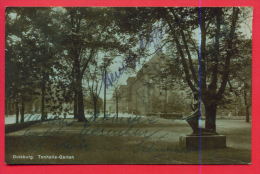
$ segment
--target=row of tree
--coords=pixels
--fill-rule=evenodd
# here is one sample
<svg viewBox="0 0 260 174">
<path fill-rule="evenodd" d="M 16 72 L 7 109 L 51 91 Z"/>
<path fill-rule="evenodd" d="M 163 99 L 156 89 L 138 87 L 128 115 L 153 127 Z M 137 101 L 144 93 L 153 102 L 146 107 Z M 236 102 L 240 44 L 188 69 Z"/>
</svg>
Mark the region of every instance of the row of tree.
<svg viewBox="0 0 260 174">
<path fill-rule="evenodd" d="M 130 53 L 131 44 L 135 41 L 126 34 L 121 34 L 111 14 L 111 9 L 103 8 L 7 8 L 6 15 L 7 20 L 6 27 L 6 98 L 13 101 L 15 104 L 17 119 L 21 111 L 21 123 L 24 119 L 24 109 L 25 101 L 41 96 L 41 108 L 42 120 L 47 118 L 46 107 L 54 112 L 59 113 L 64 109 L 62 103 L 72 102 L 74 106 L 74 117 L 81 121 L 86 121 L 84 110 L 83 78 L 86 77 L 89 88 L 94 101 L 97 101 L 98 87 L 97 79 L 102 79 L 101 74 L 109 65 L 116 54 L 120 54 Z M 50 104 L 50 106 L 46 105 L 46 102 Z"/>
<path fill-rule="evenodd" d="M 227 85 L 234 92 L 238 93 L 238 89 L 244 91 L 245 103 L 250 108 L 250 85 L 251 38 L 245 32 L 241 32 L 242 23 L 250 17 L 247 8 L 134 8 L 56 8 L 7 8 L 6 15 L 7 20 L 6 27 L 6 98 L 15 101 L 17 116 L 21 110 L 21 121 L 23 120 L 24 110 L 24 102 L 33 96 L 41 96 L 41 106 L 42 120 L 46 119 L 46 106 L 56 111 L 62 111 L 62 103 L 73 103 L 74 117 L 81 121 L 86 121 L 84 110 L 84 87 L 87 86 L 89 94 L 93 97 L 93 101 L 97 101 L 102 85 L 102 78 L 115 57 L 119 55 L 123 57 L 133 57 L 137 60 L 151 53 L 151 49 L 143 45 L 153 41 L 151 34 L 155 31 L 161 31 L 160 50 L 164 52 L 174 60 L 175 66 L 169 68 L 165 75 L 168 79 L 165 84 L 172 84 L 173 80 L 169 76 L 179 80 L 174 83 L 185 83 L 193 93 L 199 93 L 200 99 L 204 105 L 206 113 L 206 128 L 216 131 L 216 117 L 217 107 L 223 103 L 228 94 Z M 142 39 L 142 46 L 138 45 Z M 52 106 L 47 106 L 47 102 Z"/>
</svg>

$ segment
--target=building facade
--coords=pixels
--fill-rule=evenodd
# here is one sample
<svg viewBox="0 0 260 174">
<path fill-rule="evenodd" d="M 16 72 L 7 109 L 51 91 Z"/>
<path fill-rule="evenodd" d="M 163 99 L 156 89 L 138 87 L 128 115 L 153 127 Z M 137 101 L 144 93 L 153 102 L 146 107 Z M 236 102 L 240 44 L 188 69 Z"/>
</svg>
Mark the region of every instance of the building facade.
<svg viewBox="0 0 260 174">
<path fill-rule="evenodd" d="M 144 64 L 135 77 L 129 77 L 127 81 L 127 85 L 121 85 L 118 90 L 119 96 L 118 109 L 120 113 L 125 113 L 150 116 L 154 115 L 171 114 L 183 114 L 188 109 L 185 103 L 190 102 L 187 98 L 187 94 L 185 91 L 173 89 L 172 88 L 168 89 L 164 84 L 163 79 L 158 78 L 162 70 L 167 67 L 168 60 L 169 58 L 162 54 L 157 54 Z"/>
</svg>

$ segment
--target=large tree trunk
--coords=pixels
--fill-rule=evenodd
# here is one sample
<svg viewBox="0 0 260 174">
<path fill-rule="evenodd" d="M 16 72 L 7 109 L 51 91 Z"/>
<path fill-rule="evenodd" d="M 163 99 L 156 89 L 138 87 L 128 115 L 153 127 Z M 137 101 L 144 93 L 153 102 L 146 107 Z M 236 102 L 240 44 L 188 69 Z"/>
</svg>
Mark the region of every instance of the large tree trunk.
<svg viewBox="0 0 260 174">
<path fill-rule="evenodd" d="M 208 131 L 209 130 L 213 132 L 216 132 L 216 118 L 217 104 L 213 103 L 208 103 L 204 102 L 205 110 L 205 116 L 206 118 L 205 123 L 205 127 Z"/>
<path fill-rule="evenodd" d="M 46 120 L 47 116 L 46 112 L 45 111 L 45 101 L 46 87 L 45 86 L 46 84 L 44 76 L 42 81 L 41 88 L 41 118 L 42 122 L 44 120 Z"/>
<path fill-rule="evenodd" d="M 84 109 L 84 99 L 83 95 L 82 82 L 82 78 L 80 77 L 78 77 L 77 82 L 78 86 L 77 84 L 77 117 L 79 122 L 83 122 L 88 120 L 85 118 Z"/>
<path fill-rule="evenodd" d="M 8 108 L 9 104 L 8 99 L 6 97 L 5 99 L 5 115 L 9 115 L 9 106 Z"/>
<path fill-rule="evenodd" d="M 24 115 L 25 107 L 23 99 L 22 98 L 21 105 L 21 123 L 24 123 Z"/>
<path fill-rule="evenodd" d="M 74 104 L 73 109 L 74 119 L 78 119 L 78 97 L 77 84 L 77 80 L 76 82 L 77 78 L 78 70 L 77 66 L 76 61 L 74 61 L 73 70 L 73 90 L 74 94 L 73 99 L 74 97 L 73 101 L 74 99 Z"/>
<path fill-rule="evenodd" d="M 83 94 L 82 87 L 80 87 L 80 89 L 78 97 L 78 117 L 79 121 L 86 121 L 84 111 L 84 107 Z"/>
<path fill-rule="evenodd" d="M 93 101 L 94 115 L 94 119 L 98 118 L 97 117 L 97 97 L 93 97 Z"/>
<path fill-rule="evenodd" d="M 15 104 L 16 116 L 16 123 L 19 123 L 19 104 L 16 100 Z"/>
<path fill-rule="evenodd" d="M 250 122 L 249 111 L 249 107 L 250 107 L 248 102 L 247 99 L 248 98 L 247 95 L 247 89 L 248 88 L 244 87 L 244 92 L 243 90 L 244 96 L 244 100 L 245 110 L 246 118 L 246 122 Z"/>
<path fill-rule="evenodd" d="M 104 112 L 103 110 L 104 114 L 104 120 L 106 117 L 106 95 L 107 81 L 107 70 L 105 66 L 104 75 L 105 79 L 104 84 L 104 103 L 103 101 L 104 108 Z"/>
<path fill-rule="evenodd" d="M 82 82 L 83 74 L 81 73 L 79 60 L 76 58 L 78 58 L 78 54 L 75 54 L 76 59 L 74 61 L 73 76 L 74 74 L 74 118 L 77 118 L 79 122 L 83 122 L 88 120 L 85 118 L 84 109 L 84 99 L 83 95 Z"/>
<path fill-rule="evenodd" d="M 78 117 L 78 96 L 77 98 L 78 94 L 77 96 L 77 90 L 74 90 L 74 110 L 73 108 L 74 115 L 74 119 L 77 119 Z"/>
<path fill-rule="evenodd" d="M 118 96 L 116 96 L 116 118 L 118 118 L 118 112 L 120 112 L 118 111 L 118 101 L 119 99 Z M 116 94 L 117 95 L 117 94 Z"/>
<path fill-rule="evenodd" d="M 246 122 L 249 123 L 250 121 L 249 107 L 250 106 L 246 106 Z"/>
</svg>

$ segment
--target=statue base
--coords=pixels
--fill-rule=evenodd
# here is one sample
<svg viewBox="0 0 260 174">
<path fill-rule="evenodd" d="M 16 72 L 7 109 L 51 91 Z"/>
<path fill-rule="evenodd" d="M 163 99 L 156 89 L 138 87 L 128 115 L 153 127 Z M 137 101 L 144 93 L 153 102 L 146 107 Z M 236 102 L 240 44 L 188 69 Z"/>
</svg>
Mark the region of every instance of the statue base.
<svg viewBox="0 0 260 174">
<path fill-rule="evenodd" d="M 191 150 L 196 150 L 213 149 L 222 148 L 226 148 L 226 137 L 225 135 L 211 134 L 204 134 L 200 135 L 196 134 L 192 134 L 190 135 L 182 136 L 179 138 L 179 142 L 180 146 L 186 149 Z"/>
</svg>

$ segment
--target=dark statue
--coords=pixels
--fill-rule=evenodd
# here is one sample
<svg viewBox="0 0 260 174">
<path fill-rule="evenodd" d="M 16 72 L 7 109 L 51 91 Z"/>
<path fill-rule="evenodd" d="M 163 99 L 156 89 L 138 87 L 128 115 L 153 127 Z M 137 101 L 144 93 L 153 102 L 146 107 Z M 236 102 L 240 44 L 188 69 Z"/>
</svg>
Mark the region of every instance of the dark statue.
<svg viewBox="0 0 260 174">
<path fill-rule="evenodd" d="M 189 116 L 184 119 L 188 122 L 188 123 L 191 128 L 192 128 L 193 132 L 191 135 L 196 135 L 194 136 L 203 135 L 209 135 L 216 134 L 216 132 L 208 129 L 202 128 L 199 127 L 199 121 L 200 113 L 199 106 L 200 108 L 199 104 L 198 93 L 194 93 L 193 104 L 192 103 L 191 107 L 193 111 L 193 113 Z"/>
</svg>

